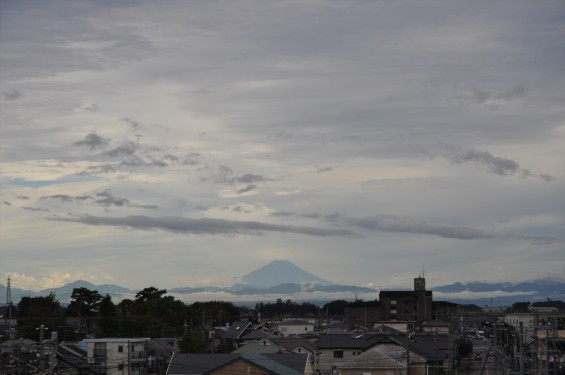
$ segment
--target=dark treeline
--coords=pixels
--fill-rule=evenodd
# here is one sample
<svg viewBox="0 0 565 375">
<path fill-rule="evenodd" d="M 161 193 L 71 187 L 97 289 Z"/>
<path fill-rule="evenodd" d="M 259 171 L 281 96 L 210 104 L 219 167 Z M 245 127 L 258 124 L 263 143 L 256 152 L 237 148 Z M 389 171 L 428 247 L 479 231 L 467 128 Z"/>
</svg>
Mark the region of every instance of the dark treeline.
<svg viewBox="0 0 565 375">
<path fill-rule="evenodd" d="M 10 314 L 17 319 L 17 336 L 37 340 L 38 336 L 38 326 L 48 327 L 50 332 L 57 332 L 59 341 L 74 341 L 89 337 L 189 337 L 203 337 L 203 328 L 232 322 L 240 319 L 241 315 L 248 313 L 245 308 L 239 308 L 228 302 L 215 301 L 199 302 L 189 305 L 166 294 L 166 290 L 149 287 L 137 293 L 134 299 L 125 299 L 116 304 L 108 294 L 104 296 L 86 288 L 75 288 L 72 293 L 69 305 L 64 309 L 53 292 L 46 297 L 23 297 L 16 306 L 11 306 Z M 194 344 L 189 340 L 184 340 L 187 345 Z M 4 313 L 5 318 L 9 310 L 6 306 Z"/>
<path fill-rule="evenodd" d="M 342 300 L 332 301 L 321 307 L 308 302 L 298 303 L 288 300 L 279 299 L 273 303 L 257 303 L 255 309 L 242 306 L 235 306 L 232 302 L 218 301 L 198 302 L 187 304 L 168 295 L 166 290 L 149 287 L 138 292 L 133 299 L 124 299 L 115 304 L 110 295 L 102 295 L 96 291 L 82 287 L 73 289 L 69 305 L 64 308 L 54 293 L 38 297 L 23 297 L 17 305 L 12 305 L 10 315 L 17 318 L 17 336 L 37 340 L 39 326 L 48 327 L 50 332 L 57 332 L 59 341 L 74 341 L 89 337 L 180 337 L 203 337 L 205 328 L 224 326 L 243 319 L 255 322 L 266 319 L 275 320 L 285 318 L 319 318 L 343 317 L 347 305 L 364 303 L 360 300 L 353 303 Z M 4 309 L 4 317 L 8 315 L 8 308 Z"/>
<path fill-rule="evenodd" d="M 149 287 L 137 293 L 134 299 L 125 299 L 116 304 L 108 294 L 104 295 L 86 288 L 75 288 L 72 293 L 70 303 L 66 308 L 62 307 L 55 294 L 37 297 L 22 297 L 17 306 L 11 306 L 11 316 L 17 318 L 17 329 L 18 337 L 38 339 L 38 328 L 42 325 L 48 327 L 51 332 L 56 331 L 60 341 L 75 341 L 87 337 L 184 337 L 203 337 L 205 328 L 224 326 L 243 319 L 255 322 L 262 320 L 276 320 L 284 318 L 343 318 L 347 307 L 370 306 L 378 305 L 377 301 L 360 301 L 350 302 L 343 300 L 330 301 L 321 307 L 308 302 L 298 303 L 288 300 L 279 299 L 273 303 L 258 302 L 254 308 L 236 306 L 230 302 L 219 301 L 197 302 L 189 305 L 168 295 L 166 290 Z M 565 302 L 548 300 L 541 302 L 518 302 L 509 307 L 508 312 L 526 312 L 532 307 L 553 307 L 565 312 Z M 462 304 L 461 308 L 470 311 L 474 308 L 480 312 L 479 306 Z M 6 307 L 3 316 L 8 316 Z M 189 340 L 188 345 L 197 345 Z"/>
</svg>

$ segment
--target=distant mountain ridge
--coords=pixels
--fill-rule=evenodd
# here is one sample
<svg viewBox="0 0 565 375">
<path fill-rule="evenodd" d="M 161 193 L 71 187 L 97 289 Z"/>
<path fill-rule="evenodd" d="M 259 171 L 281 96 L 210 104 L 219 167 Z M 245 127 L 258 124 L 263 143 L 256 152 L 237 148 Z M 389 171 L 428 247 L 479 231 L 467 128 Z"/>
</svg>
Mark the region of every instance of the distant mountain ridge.
<svg viewBox="0 0 565 375">
<path fill-rule="evenodd" d="M 241 277 L 240 282 L 230 287 L 187 287 L 167 288 L 168 293 L 176 295 L 179 299 L 188 298 L 205 298 L 208 294 L 212 300 L 219 294 L 227 300 L 239 300 L 245 298 L 256 300 L 278 296 L 295 300 L 325 300 L 346 299 L 351 300 L 359 294 L 363 299 L 363 294 L 369 296 L 367 300 L 377 299 L 378 290 L 359 286 L 334 284 L 308 272 L 285 260 L 276 260 Z M 434 300 L 441 300 L 464 304 L 507 306 L 520 301 L 543 301 L 548 299 L 565 300 L 565 280 L 553 278 L 545 278 L 537 280 L 514 283 L 503 282 L 499 283 L 476 282 L 456 283 L 430 288 L 434 294 Z M 49 288 L 37 292 L 11 287 L 12 302 L 17 304 L 22 297 L 45 296 L 52 292 L 63 305 L 69 302 L 73 289 L 82 287 L 97 291 L 102 295 L 108 294 L 114 299 L 134 298 L 136 291 L 118 285 L 110 284 L 95 285 L 87 281 L 78 280 L 57 288 Z M 6 287 L 0 283 L 0 305 L 5 303 Z"/>
</svg>

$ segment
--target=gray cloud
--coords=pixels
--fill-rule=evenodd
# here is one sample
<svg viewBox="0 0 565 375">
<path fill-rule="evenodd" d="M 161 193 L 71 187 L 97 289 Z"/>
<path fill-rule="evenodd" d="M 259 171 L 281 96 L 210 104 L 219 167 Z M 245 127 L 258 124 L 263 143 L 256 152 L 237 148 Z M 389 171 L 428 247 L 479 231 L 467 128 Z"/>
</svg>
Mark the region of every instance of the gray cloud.
<svg viewBox="0 0 565 375">
<path fill-rule="evenodd" d="M 132 130 L 137 131 L 138 131 L 143 128 L 143 124 L 141 122 L 125 117 L 121 119 L 123 120 L 122 121 L 126 123 Z"/>
<path fill-rule="evenodd" d="M 21 208 L 28 211 L 39 212 L 49 212 L 49 210 L 41 208 L 27 207 L 23 207 Z"/>
<path fill-rule="evenodd" d="M 564 242 L 564 239 L 554 237 L 512 233 L 500 233 L 464 227 L 432 224 L 404 217 L 392 215 L 378 215 L 370 217 L 360 218 L 346 218 L 339 215 L 335 214 L 325 217 L 331 221 L 336 221 L 344 224 L 372 230 L 391 232 L 396 232 L 433 235 L 441 237 L 465 240 L 484 239 L 515 239 L 527 241 L 536 244 L 548 244 Z"/>
<path fill-rule="evenodd" d="M 168 165 L 169 164 L 162 160 L 159 160 L 149 157 L 149 161 L 147 161 L 135 155 L 125 160 L 120 163 L 120 166 L 133 167 L 167 167 Z"/>
<path fill-rule="evenodd" d="M 459 93 L 454 96 L 454 101 L 459 104 L 464 105 L 478 105 L 492 109 L 496 109 L 502 105 L 525 97 L 529 92 L 528 88 L 523 85 L 516 85 L 504 90 L 499 91 L 493 90 L 485 90 L 477 89 Z"/>
<path fill-rule="evenodd" d="M 345 229 L 330 229 L 302 226 L 303 227 L 288 225 L 276 225 L 254 221 L 233 221 L 222 219 L 216 219 L 206 218 L 196 219 L 180 217 L 152 217 L 137 215 L 138 216 L 115 217 L 103 217 L 86 215 L 78 218 L 50 218 L 50 220 L 56 221 L 73 222 L 91 225 L 102 225 L 122 227 L 141 230 L 161 230 L 181 234 L 208 235 L 260 235 L 264 232 L 269 232 L 290 233 L 321 237 L 328 237 L 332 236 L 352 238 L 360 238 L 361 236 L 353 231 Z"/>
<path fill-rule="evenodd" d="M 118 156 L 129 156 L 135 154 L 139 147 L 139 144 L 136 143 L 131 141 L 125 141 L 119 146 L 104 153 L 104 155 L 113 157 Z"/>
<path fill-rule="evenodd" d="M 100 110 L 100 108 L 95 104 L 91 104 L 93 105 L 83 107 L 83 110 L 87 112 L 99 112 Z"/>
<path fill-rule="evenodd" d="M 10 100 L 8 101 L 17 100 L 23 98 L 24 96 L 21 92 L 15 89 L 13 89 L 11 90 L 3 93 L 3 96 L 5 100 Z"/>
<path fill-rule="evenodd" d="M 100 165 L 88 166 L 85 170 L 80 172 L 80 174 L 85 175 L 93 174 L 106 173 L 113 173 L 117 171 L 117 169 L 115 166 L 108 164 L 103 164 L 105 165 Z"/>
<path fill-rule="evenodd" d="M 91 133 L 87 135 L 86 135 L 84 139 L 80 141 L 74 142 L 73 145 L 78 146 L 84 146 L 90 149 L 90 150 L 94 150 L 102 148 L 104 148 L 109 144 L 110 140 L 111 139 L 105 138 L 100 136 L 95 133 Z"/>
<path fill-rule="evenodd" d="M 113 195 L 107 190 L 96 194 L 97 197 L 103 197 L 100 199 L 98 199 L 94 202 L 106 207 L 114 206 L 117 207 L 127 207 L 147 209 L 155 210 L 159 207 L 155 205 L 145 205 L 133 203 L 129 200 L 125 198 L 120 198 Z"/>
<path fill-rule="evenodd" d="M 522 167 L 515 161 L 505 157 L 494 155 L 487 151 L 472 149 L 461 149 L 451 148 L 442 155 L 452 163 L 457 164 L 464 164 L 469 163 L 486 170 L 489 172 L 503 176 L 511 176 L 518 173 L 523 178 L 537 175 L 528 169 Z M 547 182 L 553 181 L 555 178 L 546 174 L 538 176 Z"/>
<path fill-rule="evenodd" d="M 7 206 L 11 206 L 13 205 L 9 202 L 5 201 L 3 201 L 2 204 Z"/>
<path fill-rule="evenodd" d="M 73 196 L 61 194 L 60 194 L 55 195 L 43 196 L 39 199 L 43 200 L 52 199 L 56 199 L 60 200 L 64 202 L 83 201 L 85 201 L 89 199 L 92 199 L 92 197 L 87 195 L 77 196 Z"/>
<path fill-rule="evenodd" d="M 242 194 L 253 190 L 258 186 L 251 184 L 250 184 L 245 187 L 237 191 L 238 194 Z"/>
<path fill-rule="evenodd" d="M 240 183 L 251 184 L 268 181 L 272 181 L 272 179 L 256 174 L 249 173 L 239 176 L 232 176 L 233 172 L 231 168 L 222 165 L 218 167 L 218 173 L 210 177 L 201 179 L 205 181 L 211 180 L 217 183 L 226 184 L 233 184 Z"/>
<path fill-rule="evenodd" d="M 317 173 L 323 173 L 332 171 L 334 169 L 331 167 L 323 167 L 318 169 L 317 168 Z"/>
<path fill-rule="evenodd" d="M 462 150 L 450 154 L 446 154 L 446 157 L 453 163 L 461 164 L 466 163 L 472 163 L 487 168 L 487 170 L 493 173 L 501 175 L 512 175 L 521 168 L 518 163 L 505 157 L 495 156 L 486 151 L 474 150 Z"/>
<path fill-rule="evenodd" d="M 262 182 L 267 180 L 269 180 L 264 177 L 259 175 L 253 174 L 246 174 L 238 177 L 234 177 L 228 180 L 229 183 L 253 183 Z"/>
</svg>

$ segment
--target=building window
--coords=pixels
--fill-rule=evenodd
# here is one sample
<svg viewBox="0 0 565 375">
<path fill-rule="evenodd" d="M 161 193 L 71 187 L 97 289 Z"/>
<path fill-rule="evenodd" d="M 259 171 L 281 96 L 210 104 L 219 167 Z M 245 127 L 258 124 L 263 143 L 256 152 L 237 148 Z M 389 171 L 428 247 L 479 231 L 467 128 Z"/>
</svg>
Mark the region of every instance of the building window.
<svg viewBox="0 0 565 375">
<path fill-rule="evenodd" d="M 125 348 L 121 345 L 119 346 L 118 347 L 118 351 L 119 353 L 123 353 L 124 349 Z"/>
<path fill-rule="evenodd" d="M 333 353 L 333 358 L 344 358 L 344 355 L 343 350 L 334 350 Z"/>
<path fill-rule="evenodd" d="M 105 357 L 106 355 L 106 343 L 95 343 L 94 350 L 94 357 Z"/>
</svg>

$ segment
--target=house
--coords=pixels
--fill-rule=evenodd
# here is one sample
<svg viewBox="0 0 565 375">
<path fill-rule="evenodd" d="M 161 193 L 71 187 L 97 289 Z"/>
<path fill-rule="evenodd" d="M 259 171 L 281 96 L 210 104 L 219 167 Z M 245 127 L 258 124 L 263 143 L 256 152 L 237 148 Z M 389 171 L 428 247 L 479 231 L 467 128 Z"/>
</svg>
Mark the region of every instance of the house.
<svg viewBox="0 0 565 375">
<path fill-rule="evenodd" d="M 300 354 L 307 353 L 314 359 L 317 355 L 317 351 L 315 345 L 309 341 L 303 338 L 296 336 L 288 338 L 278 337 L 270 340 L 273 344 L 283 348 L 288 351 L 293 353 Z"/>
<path fill-rule="evenodd" d="M 310 363 L 308 354 L 295 354 L 285 353 L 263 354 L 240 354 L 234 353 L 224 354 L 208 353 L 204 354 L 184 353 L 176 353 L 173 357 L 167 371 L 167 375 L 194 375 L 245 374 L 250 373 L 264 375 L 312 375 L 313 373 Z"/>
<path fill-rule="evenodd" d="M 287 321 L 281 322 L 278 326 L 276 330 L 280 332 L 283 336 L 288 337 L 290 336 L 303 334 L 314 331 L 314 322 L 311 322 L 303 320 L 289 320 Z"/>
<path fill-rule="evenodd" d="M 319 354 L 317 358 L 316 369 L 322 374 L 331 374 L 335 371 L 356 362 L 350 362 L 355 358 L 369 351 L 378 350 L 394 360 L 406 364 L 408 360 L 411 375 L 420 374 L 425 375 L 440 374 L 443 369 L 448 348 L 448 337 L 444 335 L 426 335 L 404 334 L 384 327 L 381 332 L 372 332 L 356 333 L 348 335 L 322 335 L 315 344 Z"/>
<path fill-rule="evenodd" d="M 244 335 L 252 332 L 252 323 L 248 321 L 237 321 L 230 325 L 230 326 L 227 330 L 222 337 L 222 343 L 226 346 L 230 348 L 237 348 L 240 344 Z"/>
<path fill-rule="evenodd" d="M 407 374 L 405 362 L 398 361 L 377 350 L 371 350 L 349 360 L 339 367 L 340 373 L 342 375 L 368 374 L 375 375 L 387 375 L 391 374 L 400 375 L 405 375 Z"/>
<path fill-rule="evenodd" d="M 87 361 L 95 371 L 104 373 L 107 375 L 121 375 L 125 372 L 137 375 L 144 375 L 148 374 L 148 364 L 149 360 L 148 347 L 149 338 L 103 338 L 99 339 L 88 339 L 82 340 L 79 346 L 87 351 Z"/>
<path fill-rule="evenodd" d="M 315 343 L 318 353 L 316 360 L 316 370 L 323 374 L 332 374 L 332 372 L 348 361 L 366 351 L 377 344 L 382 337 L 377 334 L 369 334 L 362 333 L 358 334 L 330 334 L 322 335 Z"/>
</svg>

